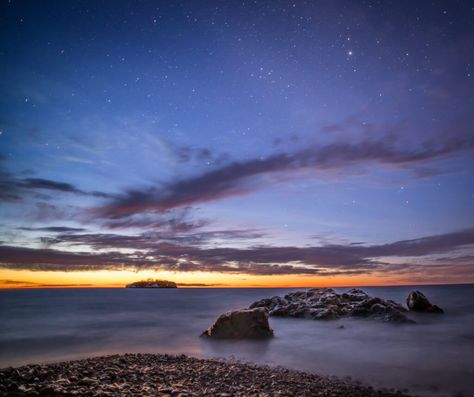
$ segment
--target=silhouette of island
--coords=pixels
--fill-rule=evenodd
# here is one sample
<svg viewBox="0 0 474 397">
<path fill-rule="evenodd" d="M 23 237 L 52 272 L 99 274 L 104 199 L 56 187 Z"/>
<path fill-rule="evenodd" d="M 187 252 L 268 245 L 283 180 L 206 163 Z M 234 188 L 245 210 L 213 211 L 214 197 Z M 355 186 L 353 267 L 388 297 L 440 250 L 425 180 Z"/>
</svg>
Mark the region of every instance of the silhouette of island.
<svg viewBox="0 0 474 397">
<path fill-rule="evenodd" d="M 171 281 L 163 280 L 158 280 L 148 279 L 128 284 L 127 283 L 126 288 L 178 288 L 176 283 Z"/>
</svg>

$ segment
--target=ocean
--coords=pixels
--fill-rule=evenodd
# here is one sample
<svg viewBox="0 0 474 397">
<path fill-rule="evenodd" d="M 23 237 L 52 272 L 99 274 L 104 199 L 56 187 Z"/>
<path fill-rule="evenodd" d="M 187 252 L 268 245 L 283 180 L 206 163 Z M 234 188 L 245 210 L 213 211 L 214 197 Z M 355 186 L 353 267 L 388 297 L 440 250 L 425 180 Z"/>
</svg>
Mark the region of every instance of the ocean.
<svg viewBox="0 0 474 397">
<path fill-rule="evenodd" d="M 238 341 L 210 340 L 198 337 L 222 312 L 246 307 L 258 299 L 285 294 L 294 289 L 32 289 L 0 291 L 0 367 L 75 359 L 93 356 L 128 352 L 186 354 L 201 357 L 233 358 L 237 360 L 298 369 L 321 374 L 353 378 L 376 387 L 407 389 L 411 393 L 423 396 L 472 396 L 474 389 L 474 285 L 450 286 L 384 287 L 362 288 L 371 295 L 404 303 L 410 290 L 419 289 L 434 303 L 445 309 L 445 315 L 423 314 L 410 314 L 417 324 L 398 325 L 357 318 L 328 321 L 316 321 L 301 319 L 270 318 L 270 323 L 275 332 L 275 337 L 265 341 Z M 348 288 L 334 288 L 340 293 Z"/>
</svg>

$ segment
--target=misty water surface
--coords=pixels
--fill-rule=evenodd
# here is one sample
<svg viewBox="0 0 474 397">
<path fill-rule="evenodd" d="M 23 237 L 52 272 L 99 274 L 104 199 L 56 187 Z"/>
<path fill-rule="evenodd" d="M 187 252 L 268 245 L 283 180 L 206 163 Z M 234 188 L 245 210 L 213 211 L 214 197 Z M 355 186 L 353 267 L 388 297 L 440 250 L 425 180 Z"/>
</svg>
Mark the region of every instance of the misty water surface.
<svg viewBox="0 0 474 397">
<path fill-rule="evenodd" d="M 361 319 L 346 319 L 334 321 L 315 321 L 300 319 L 271 318 L 271 325 L 275 331 L 275 337 L 268 341 L 213 341 L 198 337 L 223 311 L 245 307 L 259 298 L 286 294 L 290 289 L 46 289 L 0 291 L 0 367 L 15 366 L 30 363 L 47 362 L 107 354 L 131 352 L 168 353 L 183 353 L 201 357 L 223 357 L 274 365 L 279 365 L 324 374 L 353 377 L 378 387 L 396 387 L 427 396 L 463 394 L 468 397 L 474 388 L 474 285 L 419 287 L 432 301 L 447 310 L 445 315 L 412 314 L 417 325 L 396 325 Z M 371 295 L 402 302 L 413 287 L 374 287 L 364 289 Z"/>
</svg>

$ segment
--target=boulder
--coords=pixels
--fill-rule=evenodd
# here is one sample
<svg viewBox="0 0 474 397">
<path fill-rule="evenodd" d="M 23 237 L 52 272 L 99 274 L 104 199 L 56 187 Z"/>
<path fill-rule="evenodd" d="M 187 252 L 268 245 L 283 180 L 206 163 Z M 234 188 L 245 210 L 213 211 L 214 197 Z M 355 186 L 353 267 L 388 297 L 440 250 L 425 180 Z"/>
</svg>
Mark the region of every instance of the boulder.
<svg viewBox="0 0 474 397">
<path fill-rule="evenodd" d="M 406 302 L 409 310 L 418 312 L 435 313 L 445 313 L 442 309 L 436 305 L 433 305 L 423 293 L 419 291 L 415 290 L 410 292 L 407 298 Z"/>
<path fill-rule="evenodd" d="M 231 311 L 221 315 L 217 319 L 214 324 L 201 335 L 214 338 L 227 339 L 265 338 L 273 336 L 273 331 L 269 326 L 267 309 L 258 308 Z"/>
</svg>

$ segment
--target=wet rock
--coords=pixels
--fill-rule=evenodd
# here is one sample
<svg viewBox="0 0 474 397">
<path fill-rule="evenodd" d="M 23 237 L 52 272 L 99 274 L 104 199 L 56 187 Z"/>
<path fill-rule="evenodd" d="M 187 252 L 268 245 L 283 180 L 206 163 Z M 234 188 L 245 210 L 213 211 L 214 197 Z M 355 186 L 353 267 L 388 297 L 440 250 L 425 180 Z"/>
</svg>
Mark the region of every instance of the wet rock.
<svg viewBox="0 0 474 397">
<path fill-rule="evenodd" d="M 271 298 L 266 298 L 259 301 L 253 303 L 249 308 L 251 309 L 261 307 L 265 308 L 271 311 L 278 307 L 283 307 L 287 305 L 289 303 L 285 299 L 278 296 L 275 296 Z"/>
<path fill-rule="evenodd" d="M 348 291 L 342 294 L 342 297 L 350 301 L 356 302 L 364 300 L 369 298 L 369 296 L 363 290 L 355 288 L 353 288 Z"/>
<path fill-rule="evenodd" d="M 316 320 L 334 320 L 343 317 L 364 317 L 377 319 L 388 322 L 405 323 L 414 322 L 406 316 L 407 310 L 402 305 L 390 300 L 386 300 L 376 297 L 370 297 L 367 293 L 360 289 L 353 288 L 341 294 L 336 293 L 333 289 L 327 288 L 316 288 L 305 291 L 297 291 L 289 293 L 282 298 L 277 296 L 270 298 L 263 299 L 252 304 L 250 308 L 256 307 L 266 309 L 270 316 L 304 318 Z"/>
<path fill-rule="evenodd" d="M 252 338 L 265 338 L 273 336 L 273 330 L 270 328 L 268 320 L 268 314 L 266 310 L 257 306 L 256 308 L 232 311 L 221 315 L 211 327 L 201 335 L 216 338 L 231 338 L 235 339 Z"/>
<path fill-rule="evenodd" d="M 436 305 L 433 305 L 423 293 L 419 291 L 415 290 L 410 292 L 407 298 L 406 302 L 409 310 L 418 312 L 435 313 L 445 313 L 442 309 Z"/>
</svg>

